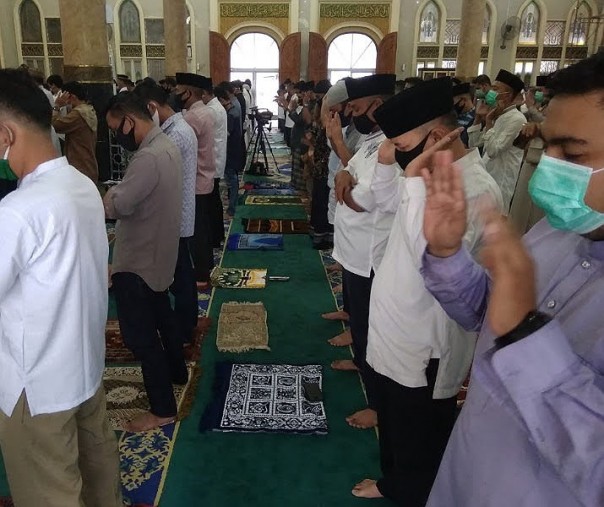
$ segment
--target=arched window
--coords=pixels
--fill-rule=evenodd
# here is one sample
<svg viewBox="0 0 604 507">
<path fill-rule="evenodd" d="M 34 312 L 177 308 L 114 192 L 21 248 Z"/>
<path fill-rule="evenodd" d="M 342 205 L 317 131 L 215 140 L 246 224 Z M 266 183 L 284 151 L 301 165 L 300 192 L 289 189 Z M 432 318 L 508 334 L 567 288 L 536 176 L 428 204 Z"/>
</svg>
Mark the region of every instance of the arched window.
<svg viewBox="0 0 604 507">
<path fill-rule="evenodd" d="M 419 30 L 419 43 L 438 43 L 438 32 L 440 20 L 440 14 L 437 5 L 433 2 L 429 2 L 424 8 L 421 14 Z"/>
<path fill-rule="evenodd" d="M 242 81 L 249 79 L 252 83 L 252 90 L 256 98 L 256 103 L 259 108 L 275 110 L 274 97 L 279 87 L 279 48 L 276 41 L 268 35 L 261 33 L 246 33 L 236 38 L 233 42 L 231 48 L 231 80 L 238 79 Z"/>
<path fill-rule="evenodd" d="M 571 23 L 569 27 L 568 40 L 568 45 L 582 46 L 587 44 L 590 19 L 592 15 L 591 13 L 591 9 L 586 2 L 582 2 L 579 6 L 574 8 L 571 17 Z"/>
<path fill-rule="evenodd" d="M 491 10 L 489 5 L 487 3 L 485 11 L 482 34 L 482 45 L 488 45 L 489 43 L 490 28 L 491 20 Z"/>
<path fill-rule="evenodd" d="M 375 73 L 377 54 L 377 47 L 371 38 L 365 34 L 357 33 L 347 33 L 338 36 L 330 43 L 328 50 L 328 73 L 330 81 L 333 83 L 345 77 L 352 77 L 357 78 Z"/>
<path fill-rule="evenodd" d="M 519 39 L 519 44 L 537 44 L 537 37 L 540 15 L 539 7 L 533 2 L 525 8 L 521 16 L 521 23 Z"/>
<path fill-rule="evenodd" d="M 20 6 L 19 12 L 22 42 L 31 43 L 43 43 L 41 19 L 39 10 L 36 4 L 31 0 L 23 0 Z"/>
<path fill-rule="evenodd" d="M 141 43 L 141 26 L 139 12 L 135 4 L 130 0 L 125 0 L 122 4 L 119 11 L 119 21 L 121 42 L 126 43 Z"/>
</svg>

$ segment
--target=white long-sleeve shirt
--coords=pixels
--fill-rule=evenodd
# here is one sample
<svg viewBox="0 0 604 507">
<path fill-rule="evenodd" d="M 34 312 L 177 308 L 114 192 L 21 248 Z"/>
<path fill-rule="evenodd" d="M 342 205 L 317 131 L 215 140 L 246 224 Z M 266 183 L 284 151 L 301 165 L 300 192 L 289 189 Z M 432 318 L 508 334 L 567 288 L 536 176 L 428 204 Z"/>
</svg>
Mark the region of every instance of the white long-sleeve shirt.
<svg viewBox="0 0 604 507">
<path fill-rule="evenodd" d="M 214 129 L 214 148 L 216 167 L 216 178 L 223 178 L 226 165 L 227 143 L 228 136 L 227 121 L 227 114 L 225 109 L 216 97 L 208 102 L 207 106 L 212 109 L 215 118 Z"/>
<path fill-rule="evenodd" d="M 42 164 L 21 180 L 19 187 L 0 202 L 0 349 L 0 410 L 10 416 L 21 394 L 25 390 L 31 415 L 57 412 L 72 409 L 90 398 L 99 388 L 103 374 L 105 351 L 105 326 L 107 315 L 107 268 L 108 250 L 103 205 L 97 189 L 90 179 L 69 165 L 66 158 L 61 157 Z"/>
<path fill-rule="evenodd" d="M 426 245 L 423 229 L 425 198 L 425 186 L 421 177 L 400 178 L 397 165 L 385 166 L 380 164 L 376 168 L 372 187 L 379 205 L 387 210 L 393 210 L 393 203 L 398 202 L 396 215 L 383 259 L 373 281 L 370 306 L 367 360 L 374 370 L 407 387 L 422 387 L 427 385 L 425 370 L 430 359 L 436 358 L 440 360 L 434 395 L 436 399 L 449 398 L 457 394 L 468 372 L 477 335 L 465 331 L 447 315 L 435 298 L 426 290 L 420 270 L 421 261 Z M 455 163 L 462 168 L 468 205 L 468 227 L 464 240 L 470 250 L 476 250 L 482 233 L 482 221 L 480 214 L 485 199 L 500 209 L 502 202 L 498 186 L 485 169 L 477 149 L 473 149 Z"/>
<path fill-rule="evenodd" d="M 369 277 L 372 270 L 377 270 L 383 257 L 394 217 L 394 213 L 384 212 L 377 207 L 376 197 L 371 188 L 374 171 L 377 164 L 379 146 L 385 139 L 385 135 L 379 131 L 367 136 L 357 152 L 351 159 L 345 169 L 354 177 L 357 182 L 351 193 L 353 200 L 366 211 L 362 212 L 354 211 L 345 204 L 337 204 L 334 223 L 335 228 L 333 258 L 339 262 L 345 269 L 359 276 Z"/>
<path fill-rule="evenodd" d="M 513 144 L 526 122 L 525 116 L 514 106 L 509 106 L 495 122 L 492 128 L 485 132 L 480 125 L 474 125 L 468 128 L 469 147 L 483 147 L 483 157 L 487 170 L 500 187 L 503 199 L 503 211 L 507 215 L 515 189 L 522 162 L 524 151 Z"/>
</svg>

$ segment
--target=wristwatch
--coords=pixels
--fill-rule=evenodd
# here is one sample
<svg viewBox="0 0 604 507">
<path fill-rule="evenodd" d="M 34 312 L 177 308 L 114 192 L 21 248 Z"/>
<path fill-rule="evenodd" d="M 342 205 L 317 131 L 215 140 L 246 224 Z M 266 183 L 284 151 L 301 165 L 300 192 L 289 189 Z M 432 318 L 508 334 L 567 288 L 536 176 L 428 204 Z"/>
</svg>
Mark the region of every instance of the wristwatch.
<svg viewBox="0 0 604 507">
<path fill-rule="evenodd" d="M 523 320 L 513 329 L 509 332 L 495 339 L 495 346 L 497 350 L 519 341 L 534 333 L 552 320 L 550 316 L 540 311 L 535 310 L 529 312 Z"/>
</svg>

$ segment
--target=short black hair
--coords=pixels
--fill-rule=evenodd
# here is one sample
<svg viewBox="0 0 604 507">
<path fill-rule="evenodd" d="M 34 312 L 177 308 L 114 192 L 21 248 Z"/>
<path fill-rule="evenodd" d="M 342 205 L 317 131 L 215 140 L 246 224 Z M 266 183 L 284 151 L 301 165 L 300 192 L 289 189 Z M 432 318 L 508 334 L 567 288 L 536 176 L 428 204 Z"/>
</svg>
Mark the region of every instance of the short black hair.
<svg viewBox="0 0 604 507">
<path fill-rule="evenodd" d="M 230 96 L 228 90 L 224 87 L 220 85 L 214 88 L 214 95 L 219 99 L 230 101 Z"/>
<path fill-rule="evenodd" d="M 122 117 L 129 115 L 146 120 L 152 120 L 152 117 L 147 107 L 147 105 L 140 96 L 132 92 L 123 92 L 114 96 L 110 99 L 105 111 L 105 115 L 110 113 L 116 117 Z"/>
<path fill-rule="evenodd" d="M 252 84 L 250 79 L 247 79 L 243 82 L 249 86 L 253 85 Z"/>
<path fill-rule="evenodd" d="M 156 102 L 162 106 L 167 105 L 169 93 L 165 89 L 158 85 L 150 82 L 144 82 L 137 86 L 136 86 L 132 93 L 136 94 L 138 96 L 147 104 L 151 101 Z"/>
<path fill-rule="evenodd" d="M 581 95 L 596 91 L 604 92 L 604 50 L 600 50 L 599 52 L 570 66 L 556 72 L 550 76 L 547 87 L 552 96 L 559 95 Z M 604 99 L 602 103 L 604 106 Z"/>
<path fill-rule="evenodd" d="M 491 80 L 488 75 L 484 74 L 477 76 L 471 83 L 478 86 L 482 85 L 486 85 L 491 86 Z"/>
<path fill-rule="evenodd" d="M 227 81 L 222 81 L 224 82 L 219 83 L 218 87 L 224 88 L 230 94 L 234 94 L 235 90 L 235 88 L 232 83 L 231 83 Z"/>
<path fill-rule="evenodd" d="M 30 75 L 22 69 L 1 69 L 0 74 L 0 115 L 10 117 L 19 122 L 30 124 L 43 131 L 50 131 L 52 115 L 52 108 L 47 97 Z"/>
<path fill-rule="evenodd" d="M 47 84 L 49 85 L 53 85 L 59 88 L 60 89 L 62 89 L 64 83 L 63 79 L 60 75 L 54 74 L 55 75 L 50 75 L 47 79 Z"/>
<path fill-rule="evenodd" d="M 87 90 L 84 85 L 76 81 L 71 81 L 63 85 L 62 90 L 76 96 L 79 100 L 84 101 L 88 100 L 88 95 Z"/>
<path fill-rule="evenodd" d="M 166 85 L 173 87 L 177 87 L 177 83 L 175 79 L 171 77 L 166 77 L 164 81 Z"/>
</svg>

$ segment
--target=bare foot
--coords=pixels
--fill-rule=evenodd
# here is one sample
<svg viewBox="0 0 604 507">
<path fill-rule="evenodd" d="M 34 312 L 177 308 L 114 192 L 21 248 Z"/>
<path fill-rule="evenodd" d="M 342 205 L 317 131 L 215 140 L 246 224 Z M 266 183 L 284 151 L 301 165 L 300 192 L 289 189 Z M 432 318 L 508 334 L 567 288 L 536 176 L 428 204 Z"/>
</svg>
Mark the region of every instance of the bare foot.
<svg viewBox="0 0 604 507">
<path fill-rule="evenodd" d="M 339 347 L 348 346 L 352 344 L 352 338 L 351 333 L 349 328 L 342 333 L 328 340 L 328 343 L 334 346 Z"/>
<path fill-rule="evenodd" d="M 167 417 L 158 417 L 148 411 L 141 414 L 124 424 L 123 427 L 126 431 L 134 433 L 148 431 L 175 422 L 177 416 Z"/>
<path fill-rule="evenodd" d="M 365 479 L 359 483 L 353 488 L 352 493 L 354 496 L 362 498 L 382 498 L 383 496 L 379 491 L 377 487 L 377 480 Z"/>
<path fill-rule="evenodd" d="M 332 290 L 333 293 L 341 293 L 342 291 L 342 284 L 338 284 L 340 285 L 335 286 Z"/>
<path fill-rule="evenodd" d="M 377 414 L 375 410 L 368 408 L 361 410 L 356 412 L 350 416 L 346 418 L 347 423 L 352 427 L 358 429 L 369 429 L 375 427 L 378 423 Z"/>
<path fill-rule="evenodd" d="M 343 271 L 342 270 L 342 266 L 337 262 L 335 263 L 330 265 L 326 267 L 326 271 L 329 272 Z"/>
<path fill-rule="evenodd" d="M 322 318 L 328 320 L 337 320 L 348 321 L 349 319 L 349 315 L 346 311 L 341 310 L 340 311 L 324 313 L 322 314 Z"/>
<path fill-rule="evenodd" d="M 335 370 L 344 371 L 358 371 L 357 367 L 352 360 L 347 359 L 345 360 L 336 360 L 331 363 L 331 367 Z"/>
</svg>

